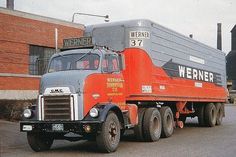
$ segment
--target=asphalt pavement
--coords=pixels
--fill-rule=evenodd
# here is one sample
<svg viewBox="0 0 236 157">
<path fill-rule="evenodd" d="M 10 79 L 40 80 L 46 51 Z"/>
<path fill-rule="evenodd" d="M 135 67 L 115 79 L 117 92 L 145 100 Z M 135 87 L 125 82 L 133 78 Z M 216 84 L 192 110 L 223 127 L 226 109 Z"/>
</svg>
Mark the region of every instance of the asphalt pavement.
<svg viewBox="0 0 236 157">
<path fill-rule="evenodd" d="M 188 118 L 186 126 L 182 129 L 175 129 L 174 135 L 169 138 L 162 138 L 156 142 L 137 142 L 130 130 L 122 139 L 118 149 L 116 152 L 109 154 L 100 153 L 96 146 L 96 143 L 88 141 L 70 142 L 61 140 L 55 141 L 50 151 L 36 153 L 31 150 L 27 143 L 26 134 L 19 131 L 19 123 L 0 120 L 0 157 L 65 157 L 92 156 L 96 157 L 103 156 L 132 157 L 132 156 L 139 157 L 184 157 L 232 157 L 236 156 L 236 105 L 226 105 L 226 116 L 223 120 L 223 124 L 212 128 L 206 127 L 199 127 L 196 118 Z"/>
</svg>

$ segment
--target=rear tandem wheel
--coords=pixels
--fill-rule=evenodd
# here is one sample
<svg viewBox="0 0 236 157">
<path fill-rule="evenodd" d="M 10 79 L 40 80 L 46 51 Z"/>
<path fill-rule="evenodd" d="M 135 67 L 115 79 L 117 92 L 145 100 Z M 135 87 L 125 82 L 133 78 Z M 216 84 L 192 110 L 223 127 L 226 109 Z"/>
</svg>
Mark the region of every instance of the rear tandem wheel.
<svg viewBox="0 0 236 157">
<path fill-rule="evenodd" d="M 166 106 L 162 106 L 164 107 L 161 107 L 160 111 L 162 122 L 162 130 L 161 137 L 166 137 L 166 138 L 171 136 L 173 134 L 174 130 L 174 120 L 172 110 L 171 111 L 170 107 Z"/>
<path fill-rule="evenodd" d="M 212 103 L 208 103 L 205 108 L 205 114 L 204 112 L 205 116 L 205 119 L 206 125 L 210 127 L 214 127 L 216 123 L 217 115 L 217 111 L 215 105 Z"/>
<path fill-rule="evenodd" d="M 134 128 L 134 133 L 138 141 L 142 141 L 144 140 L 143 133 L 143 119 L 146 108 L 139 108 L 138 111 L 138 123 Z"/>
<path fill-rule="evenodd" d="M 216 125 L 221 125 L 222 123 L 222 122 L 224 115 L 224 104 L 220 103 L 217 103 L 215 104 L 217 113 L 216 120 Z"/>
<path fill-rule="evenodd" d="M 159 110 L 156 108 L 147 108 L 145 112 L 143 122 L 143 130 L 144 140 L 150 142 L 159 140 L 159 139 L 161 135 L 162 125 L 161 116 Z"/>
</svg>

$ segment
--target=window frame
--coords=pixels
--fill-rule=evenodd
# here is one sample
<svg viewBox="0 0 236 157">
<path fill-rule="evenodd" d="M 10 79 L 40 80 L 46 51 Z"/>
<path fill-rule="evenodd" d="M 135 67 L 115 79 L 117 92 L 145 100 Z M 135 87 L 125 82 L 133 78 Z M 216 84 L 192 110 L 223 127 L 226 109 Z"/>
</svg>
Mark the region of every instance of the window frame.
<svg viewBox="0 0 236 157">
<path fill-rule="evenodd" d="M 29 50 L 28 63 L 29 63 L 28 68 L 28 74 L 31 75 L 36 76 L 40 76 L 46 73 L 47 73 L 48 66 L 51 56 L 56 53 L 55 48 L 43 46 L 37 45 L 31 45 L 30 43 L 28 50 Z"/>
<path fill-rule="evenodd" d="M 120 71 L 119 59 L 117 54 L 114 54 L 110 53 L 108 54 L 104 54 L 102 58 L 101 65 L 101 69 L 102 73 L 120 73 L 121 69 Z M 103 61 L 106 57 L 107 56 L 115 56 L 116 57 L 117 65 L 117 70 L 111 71 L 109 71 L 109 67 L 108 69 L 109 65 L 108 64 L 106 72 L 103 67 Z M 107 63 L 109 64 L 109 62 Z"/>
<path fill-rule="evenodd" d="M 77 68 L 70 69 L 72 68 L 68 69 L 55 71 L 51 72 L 49 71 L 52 63 L 54 61 L 52 60 L 58 57 L 61 57 L 61 55 L 59 55 L 52 57 L 51 58 L 49 61 L 48 67 L 47 69 L 47 73 L 50 73 L 63 71 L 78 70 L 88 70 L 95 71 L 99 70 L 101 62 L 101 56 L 99 54 L 95 53 L 90 53 L 97 56 L 98 56 L 98 62 L 99 60 L 98 65 L 96 68 L 92 69 L 75 69 Z M 81 54 L 83 55 L 87 53 L 71 53 L 69 54 L 64 54 L 63 56 L 65 57 L 71 55 Z M 74 64 L 75 64 L 74 67 L 75 65 L 76 67 L 76 63 L 79 61 L 77 60 L 76 60 L 72 63 L 70 63 L 70 66 Z"/>
</svg>

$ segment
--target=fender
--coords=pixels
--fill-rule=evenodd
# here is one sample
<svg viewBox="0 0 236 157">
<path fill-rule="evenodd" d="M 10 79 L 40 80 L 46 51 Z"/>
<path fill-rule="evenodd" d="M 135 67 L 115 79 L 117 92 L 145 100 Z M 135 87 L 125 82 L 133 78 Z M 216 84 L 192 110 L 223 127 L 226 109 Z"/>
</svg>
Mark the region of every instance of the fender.
<svg viewBox="0 0 236 157">
<path fill-rule="evenodd" d="M 106 103 L 108 104 L 102 103 L 104 104 L 98 104 L 93 107 L 96 107 L 99 111 L 99 113 L 98 117 L 94 118 L 89 115 L 89 113 L 87 114 L 83 120 L 90 121 L 99 121 L 103 123 L 105 121 L 109 111 L 111 111 L 115 112 L 118 118 L 121 123 L 122 127 L 124 127 L 124 118 L 121 110 L 117 105 L 110 103 Z"/>
</svg>

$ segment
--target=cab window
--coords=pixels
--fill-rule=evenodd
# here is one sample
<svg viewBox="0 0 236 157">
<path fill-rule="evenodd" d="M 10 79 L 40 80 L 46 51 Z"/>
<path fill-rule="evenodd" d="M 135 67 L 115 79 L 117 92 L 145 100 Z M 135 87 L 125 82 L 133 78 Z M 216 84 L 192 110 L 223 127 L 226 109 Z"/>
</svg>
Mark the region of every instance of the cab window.
<svg viewBox="0 0 236 157">
<path fill-rule="evenodd" d="M 118 57 L 116 55 L 108 54 L 106 55 L 105 56 L 102 61 L 102 66 L 103 72 L 119 72 L 119 70 Z"/>
<path fill-rule="evenodd" d="M 90 53 L 78 53 L 80 54 L 76 54 L 62 55 L 52 58 L 49 68 L 48 72 L 53 72 L 71 70 L 97 70 L 99 67 L 99 63 L 100 59 L 99 55 Z"/>
</svg>

